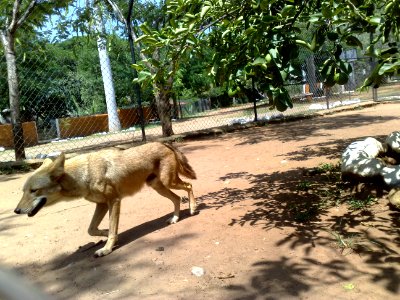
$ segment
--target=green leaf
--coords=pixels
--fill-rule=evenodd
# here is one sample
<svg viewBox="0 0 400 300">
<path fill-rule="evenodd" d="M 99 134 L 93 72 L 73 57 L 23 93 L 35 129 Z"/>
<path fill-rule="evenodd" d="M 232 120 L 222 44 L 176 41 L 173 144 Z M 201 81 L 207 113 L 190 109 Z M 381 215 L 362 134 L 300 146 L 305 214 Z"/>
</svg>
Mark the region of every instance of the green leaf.
<svg viewBox="0 0 400 300">
<path fill-rule="evenodd" d="M 132 64 L 131 66 L 138 71 L 142 71 L 143 70 L 143 66 L 136 64 Z"/>
<path fill-rule="evenodd" d="M 258 57 L 253 61 L 252 65 L 261 65 L 266 64 L 266 59 L 262 57 Z"/>
<path fill-rule="evenodd" d="M 310 50 L 312 50 L 311 47 L 311 45 L 305 41 L 298 39 L 299 40 L 295 40 L 295 43 L 300 46 L 304 47 Z"/>
<path fill-rule="evenodd" d="M 372 16 L 367 19 L 370 24 L 375 25 L 380 25 L 381 21 L 381 17 L 377 16 Z"/>
<path fill-rule="evenodd" d="M 276 59 L 277 58 L 279 54 L 276 48 L 271 48 L 273 49 L 269 49 L 269 52 L 273 59 Z"/>
<path fill-rule="evenodd" d="M 143 42 L 149 44 L 154 44 L 158 42 L 158 40 L 151 36 L 145 35 L 143 35 L 138 38 L 137 38 L 135 42 L 137 43 L 139 42 Z"/>
<path fill-rule="evenodd" d="M 207 12 L 208 12 L 211 7 L 209 6 L 203 6 L 200 14 L 200 18 L 203 18 Z"/>
<path fill-rule="evenodd" d="M 378 75 L 384 75 L 386 73 L 390 73 L 395 71 L 399 69 L 400 67 L 400 61 L 398 61 L 394 63 L 385 63 L 379 68 Z"/>
<path fill-rule="evenodd" d="M 144 35 L 151 35 L 151 31 L 152 31 L 151 29 L 145 21 L 144 23 L 143 23 L 139 26 L 140 28 L 143 32 L 144 33 L 146 34 Z"/>
<path fill-rule="evenodd" d="M 311 23 L 319 23 L 321 22 L 323 17 L 322 14 L 323 13 L 318 13 L 314 14 L 310 16 L 308 21 Z"/>
<path fill-rule="evenodd" d="M 178 34 L 188 31 L 188 28 L 182 27 L 183 28 L 179 28 L 174 31 L 175 34 Z"/>
<path fill-rule="evenodd" d="M 281 70 L 280 73 L 282 80 L 282 81 L 286 81 L 288 74 L 285 70 Z"/>
<path fill-rule="evenodd" d="M 285 5 L 281 12 L 282 17 L 286 18 L 287 17 L 294 16 L 296 12 L 295 6 L 291 5 Z"/>
<path fill-rule="evenodd" d="M 275 22 L 277 19 L 277 17 L 276 16 L 266 15 L 264 17 L 263 15 L 262 21 L 268 24 L 269 23 Z"/>
<path fill-rule="evenodd" d="M 351 36 L 347 36 L 346 41 L 347 45 L 352 46 L 357 46 L 361 48 L 362 50 L 363 46 L 360 40 L 354 36 L 350 35 Z"/>
<path fill-rule="evenodd" d="M 157 60 L 153 58 L 149 59 L 149 61 L 154 67 L 159 68 L 160 68 L 161 64 L 160 61 Z"/>
<path fill-rule="evenodd" d="M 221 37 L 224 38 L 226 35 L 227 34 L 231 31 L 230 30 L 229 28 L 223 32 Z"/>
<path fill-rule="evenodd" d="M 271 2 L 273 1 L 265 0 L 261 0 L 260 3 L 260 8 L 263 10 L 268 10 L 269 8 L 270 2 Z"/>
<path fill-rule="evenodd" d="M 329 19 L 333 16 L 332 7 L 328 5 L 323 5 L 322 8 L 322 14 L 325 18 Z"/>
<path fill-rule="evenodd" d="M 140 71 L 138 74 L 137 82 L 141 83 L 147 80 L 151 79 L 152 76 L 150 72 L 146 71 Z"/>
<path fill-rule="evenodd" d="M 350 63 L 342 61 L 340 61 L 339 65 L 341 70 L 346 73 L 349 74 L 352 72 L 352 67 Z"/>
</svg>

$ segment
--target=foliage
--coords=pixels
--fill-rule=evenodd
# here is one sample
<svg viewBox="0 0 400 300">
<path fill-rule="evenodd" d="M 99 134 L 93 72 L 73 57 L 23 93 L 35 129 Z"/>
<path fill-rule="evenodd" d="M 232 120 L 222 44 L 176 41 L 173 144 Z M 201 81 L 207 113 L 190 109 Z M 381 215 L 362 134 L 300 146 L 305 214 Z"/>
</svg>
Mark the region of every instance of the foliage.
<svg viewBox="0 0 400 300">
<path fill-rule="evenodd" d="M 204 46 L 203 51 L 205 55 L 193 56 L 189 57 L 187 60 L 182 62 L 178 70 L 179 74 L 179 78 L 181 78 L 181 85 L 186 89 L 191 91 L 193 96 L 200 97 L 206 97 L 210 96 L 209 91 L 213 83 L 212 78 L 208 73 L 208 67 L 211 60 L 211 55 L 207 55 L 207 51 L 204 48 L 207 46 Z M 174 88 L 177 88 L 177 84 L 175 80 Z"/>
<path fill-rule="evenodd" d="M 5 163 L 0 163 L 0 175 L 8 175 L 18 173 L 26 173 L 32 171 L 32 167 L 28 164 L 26 162 L 23 162 L 15 164 Z"/>
<path fill-rule="evenodd" d="M 42 39 L 37 39 L 32 34 L 18 46 L 17 51 L 24 54 L 20 56 L 18 67 L 21 79 L 21 109 L 25 115 L 34 115 L 43 120 L 47 120 L 67 116 L 101 113 L 105 112 L 104 90 L 101 78 L 95 41 L 82 37 L 76 37 L 60 42 L 52 44 Z M 127 42 L 114 35 L 110 37 L 109 47 L 114 79 L 117 83 L 116 88 L 116 98 L 119 107 L 136 106 L 136 99 L 134 99 L 132 82 L 133 76 L 130 66 L 131 62 L 129 54 Z M 7 99 L 8 90 L 6 81 L 0 78 L 0 99 Z M 8 107 L 8 101 L 0 102 L 0 110 Z M 145 101 L 150 103 L 152 98 L 149 93 L 145 93 Z M 0 70 L 6 72 L 5 63 L 0 63 Z"/>
<path fill-rule="evenodd" d="M 233 96 L 255 86 L 267 94 L 271 105 L 282 111 L 292 106 L 291 99 L 285 87 L 285 83 L 302 80 L 300 65 L 295 63 L 299 56 L 299 48 L 303 47 L 311 51 L 326 53 L 326 59 L 320 70 L 326 87 L 346 83 L 352 70 L 351 65 L 341 58 L 341 53 L 346 46 L 362 48 L 362 44 L 358 36 L 362 33 L 375 33 L 377 36 L 372 45 L 365 52 L 378 60 L 377 66 L 364 84 L 378 86 L 383 75 L 396 73 L 399 66 L 397 42 L 399 35 L 399 0 L 385 1 L 362 1 L 354 0 L 340 1 L 330 0 L 312 1 L 254 0 L 250 1 L 234 0 L 221 1 L 215 0 L 202 1 L 198 0 L 183 1 L 171 0 L 167 3 L 167 11 L 171 13 L 170 29 L 166 29 L 163 38 L 156 38 L 149 32 L 142 38 L 154 45 L 165 42 L 177 44 L 176 51 L 198 46 L 199 39 L 207 39 L 214 50 L 212 73 L 218 83 L 228 82 L 229 95 Z M 379 41 L 386 47 L 380 51 L 372 46 Z"/>
<path fill-rule="evenodd" d="M 20 18 L 17 19 L 21 22 L 21 19 L 24 14 L 21 13 L 30 11 L 29 18 L 25 19 L 23 23 L 18 25 L 23 25 L 22 30 L 17 34 L 21 35 L 21 33 L 32 32 L 43 25 L 45 21 L 49 20 L 50 16 L 71 4 L 74 0 L 48 0 L 40 1 L 36 0 L 26 1 L 14 1 L 10 0 L 8 1 L 0 1 L 0 29 L 4 29 L 10 25 L 9 23 L 11 19 L 10 16 L 12 16 L 16 4 L 18 3 L 18 10 L 16 12 Z"/>
</svg>

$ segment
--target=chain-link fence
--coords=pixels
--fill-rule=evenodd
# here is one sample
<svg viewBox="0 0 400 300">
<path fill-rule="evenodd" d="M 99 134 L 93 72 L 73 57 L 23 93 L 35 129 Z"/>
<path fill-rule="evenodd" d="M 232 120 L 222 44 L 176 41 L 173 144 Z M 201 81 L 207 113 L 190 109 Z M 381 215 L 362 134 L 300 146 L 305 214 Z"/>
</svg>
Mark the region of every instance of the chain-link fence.
<svg viewBox="0 0 400 300">
<path fill-rule="evenodd" d="M 20 100 L 20 118 L 23 123 L 23 139 L 26 158 L 42 158 L 62 152 L 75 152 L 126 143 L 141 142 L 143 131 L 149 141 L 161 136 L 163 131 L 159 111 L 160 107 L 152 95 L 151 89 L 142 89 L 142 118 L 134 90 L 133 79 L 129 49 L 126 44 L 116 43 L 108 52 L 109 57 L 100 55 L 103 60 L 100 64 L 97 44 L 82 47 L 78 53 L 73 52 L 71 45 L 66 42 L 61 46 L 50 45 L 43 51 L 34 51 L 18 56 L 17 63 L 19 78 Z M 367 58 L 358 58 L 356 51 L 346 51 L 343 55 L 352 66 L 353 71 L 347 84 L 326 89 L 323 85 L 318 70 L 323 61 L 322 57 L 307 52 L 302 62 L 303 82 L 286 85 L 294 102 L 294 108 L 281 113 L 275 110 L 270 110 L 266 100 L 261 100 L 256 103 L 256 112 L 248 99 L 219 96 L 204 98 L 178 98 L 170 101 L 168 106 L 171 111 L 169 115 L 174 133 L 178 134 L 221 126 L 254 121 L 256 116 L 258 120 L 268 120 L 296 114 L 312 114 L 318 111 L 365 101 L 400 99 L 400 93 L 395 79 L 388 78 L 386 83 L 377 92 L 372 89 L 362 92 L 356 91 L 372 68 L 372 62 Z M 0 82 L 0 161 L 10 161 L 15 159 L 15 136 L 10 121 L 7 80 L 2 75 Z M 0 74 L 7 74 L 5 58 L 0 59 Z"/>
</svg>

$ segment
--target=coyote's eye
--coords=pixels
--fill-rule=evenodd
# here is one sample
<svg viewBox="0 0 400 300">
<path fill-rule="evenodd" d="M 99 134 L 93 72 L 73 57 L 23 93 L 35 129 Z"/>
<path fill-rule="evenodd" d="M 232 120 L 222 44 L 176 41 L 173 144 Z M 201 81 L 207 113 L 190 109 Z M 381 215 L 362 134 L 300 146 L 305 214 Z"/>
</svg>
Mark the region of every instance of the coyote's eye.
<svg viewBox="0 0 400 300">
<path fill-rule="evenodd" d="M 35 193 L 39 190 L 37 189 L 31 189 L 30 191 L 31 193 Z"/>
</svg>

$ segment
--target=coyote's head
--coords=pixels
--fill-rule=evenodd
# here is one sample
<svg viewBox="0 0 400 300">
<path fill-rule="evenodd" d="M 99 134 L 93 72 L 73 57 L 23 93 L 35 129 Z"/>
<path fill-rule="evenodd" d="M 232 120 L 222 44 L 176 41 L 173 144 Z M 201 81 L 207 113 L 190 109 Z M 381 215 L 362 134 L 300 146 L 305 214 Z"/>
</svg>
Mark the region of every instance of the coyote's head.
<svg viewBox="0 0 400 300">
<path fill-rule="evenodd" d="M 17 214 L 28 214 L 29 217 L 34 216 L 42 207 L 50 205 L 56 202 L 61 198 L 61 193 L 62 188 L 59 182 L 64 173 L 64 167 L 65 157 L 62 153 L 58 158 L 53 161 L 50 159 L 46 159 L 43 163 L 27 180 L 23 188 L 23 195 L 14 212 Z"/>
</svg>

